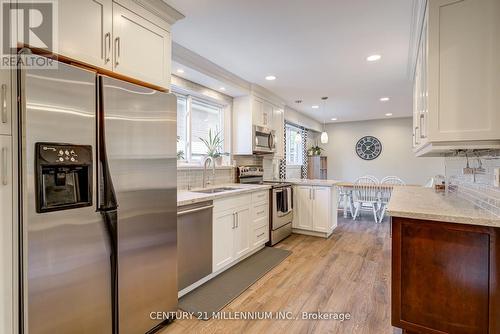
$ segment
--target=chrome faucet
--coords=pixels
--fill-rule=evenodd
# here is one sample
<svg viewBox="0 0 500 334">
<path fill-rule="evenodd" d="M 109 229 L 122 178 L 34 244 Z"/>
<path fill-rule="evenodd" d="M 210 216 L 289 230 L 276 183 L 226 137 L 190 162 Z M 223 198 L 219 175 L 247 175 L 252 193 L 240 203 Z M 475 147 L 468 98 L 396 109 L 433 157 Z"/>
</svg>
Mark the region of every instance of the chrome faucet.
<svg viewBox="0 0 500 334">
<path fill-rule="evenodd" d="M 205 188 L 207 184 L 211 184 L 210 183 L 209 181 L 206 181 L 206 174 L 207 166 L 207 162 L 210 162 L 212 167 L 212 174 L 214 179 L 215 177 L 215 162 L 213 158 L 214 157 L 207 156 L 204 160 L 203 166 L 204 164 L 203 173 L 203 188 Z"/>
</svg>

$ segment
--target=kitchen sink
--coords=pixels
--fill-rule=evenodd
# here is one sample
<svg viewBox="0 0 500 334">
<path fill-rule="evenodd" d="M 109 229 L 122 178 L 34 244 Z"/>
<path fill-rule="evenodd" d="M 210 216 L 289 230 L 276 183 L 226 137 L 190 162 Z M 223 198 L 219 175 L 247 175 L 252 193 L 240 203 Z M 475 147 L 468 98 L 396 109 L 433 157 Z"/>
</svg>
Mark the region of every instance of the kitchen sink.
<svg viewBox="0 0 500 334">
<path fill-rule="evenodd" d="M 199 190 L 192 191 L 192 192 L 208 194 L 219 193 L 228 191 L 237 190 L 241 188 L 229 187 L 220 187 L 218 188 L 213 188 L 209 189 Z"/>
</svg>

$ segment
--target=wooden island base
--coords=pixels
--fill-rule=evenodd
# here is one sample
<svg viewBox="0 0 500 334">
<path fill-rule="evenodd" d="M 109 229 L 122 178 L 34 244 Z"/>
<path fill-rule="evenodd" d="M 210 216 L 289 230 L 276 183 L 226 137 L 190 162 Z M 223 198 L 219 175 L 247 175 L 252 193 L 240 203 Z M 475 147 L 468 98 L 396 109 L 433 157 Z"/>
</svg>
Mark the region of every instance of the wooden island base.
<svg viewBox="0 0 500 334">
<path fill-rule="evenodd" d="M 405 334 L 500 334 L 500 228 L 392 217 L 392 325 L 401 328 Z"/>
</svg>

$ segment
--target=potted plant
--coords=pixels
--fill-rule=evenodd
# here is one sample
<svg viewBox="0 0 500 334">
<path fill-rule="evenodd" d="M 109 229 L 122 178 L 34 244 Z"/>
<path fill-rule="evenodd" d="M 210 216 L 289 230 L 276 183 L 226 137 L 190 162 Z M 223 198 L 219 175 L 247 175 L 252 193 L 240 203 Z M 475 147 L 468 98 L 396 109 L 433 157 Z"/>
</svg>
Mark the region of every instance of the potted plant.
<svg viewBox="0 0 500 334">
<path fill-rule="evenodd" d="M 212 157 L 219 167 L 222 163 L 222 156 L 229 154 L 222 152 L 223 148 L 223 140 L 221 132 L 212 132 L 212 129 L 209 129 L 208 138 L 204 138 L 198 137 L 205 145 L 207 149 L 207 156 Z"/>
<path fill-rule="evenodd" d="M 323 149 L 320 147 L 316 145 L 309 148 L 308 151 L 307 150 L 309 156 L 317 156 L 321 155 L 321 153 Z"/>
<path fill-rule="evenodd" d="M 183 150 L 179 150 L 178 152 L 177 150 L 177 160 L 184 160 L 184 152 Z M 177 136 L 177 142 L 179 142 L 180 138 L 181 137 Z"/>
</svg>

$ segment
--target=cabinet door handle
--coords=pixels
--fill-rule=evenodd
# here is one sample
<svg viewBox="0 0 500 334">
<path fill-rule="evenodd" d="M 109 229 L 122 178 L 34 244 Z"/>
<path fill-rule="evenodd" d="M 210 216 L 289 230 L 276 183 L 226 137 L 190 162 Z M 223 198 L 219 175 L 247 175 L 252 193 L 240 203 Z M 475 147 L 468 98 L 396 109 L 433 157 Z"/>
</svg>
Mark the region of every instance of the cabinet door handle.
<svg viewBox="0 0 500 334">
<path fill-rule="evenodd" d="M 7 148 L 5 147 L 3 147 L 1 151 L 2 161 L 2 183 L 3 185 L 7 185 L 8 183 L 8 176 L 7 178 L 8 170 L 7 172 L 8 165 L 7 158 L 8 160 L 7 153 Z"/>
<path fill-rule="evenodd" d="M 315 190 L 317 189 L 313 189 L 313 200 L 315 200 Z"/>
<path fill-rule="evenodd" d="M 237 211 L 236 216 L 236 228 L 240 227 L 239 226 L 239 214 Z"/>
<path fill-rule="evenodd" d="M 415 140 L 414 138 L 415 145 L 418 145 L 419 143 L 417 134 L 417 130 L 420 128 L 417 126 L 415 128 L 414 126 Z"/>
<path fill-rule="evenodd" d="M 263 214 L 266 212 L 263 210 L 258 212 L 257 211 L 257 215 Z"/>
<path fill-rule="evenodd" d="M 104 49 L 105 64 L 106 64 L 110 61 L 111 45 L 111 33 L 109 32 L 105 34 L 104 43 L 105 44 Z"/>
<path fill-rule="evenodd" d="M 419 124 L 420 126 L 420 138 L 425 140 L 426 136 L 424 133 L 423 129 L 424 129 L 423 125 L 423 121 L 425 117 L 425 115 L 424 114 L 420 114 Z"/>
<path fill-rule="evenodd" d="M 309 198 L 311 201 L 312 197 L 312 189 L 309 189 Z"/>
<path fill-rule="evenodd" d="M 7 117 L 7 86 L 6 84 L 2 84 L 1 87 L 1 119 L 2 123 L 6 124 L 8 120 Z"/>
<path fill-rule="evenodd" d="M 236 214 L 234 212 L 233 215 L 232 229 L 235 229 L 235 221 L 236 217 L 235 219 Z"/>
<path fill-rule="evenodd" d="M 262 233 L 258 235 L 257 234 L 257 238 L 261 237 L 265 235 L 265 232 Z"/>
<path fill-rule="evenodd" d="M 119 64 L 120 52 L 121 46 L 120 37 L 117 37 L 116 36 L 114 45 L 115 49 L 115 66 L 118 66 Z"/>
</svg>

